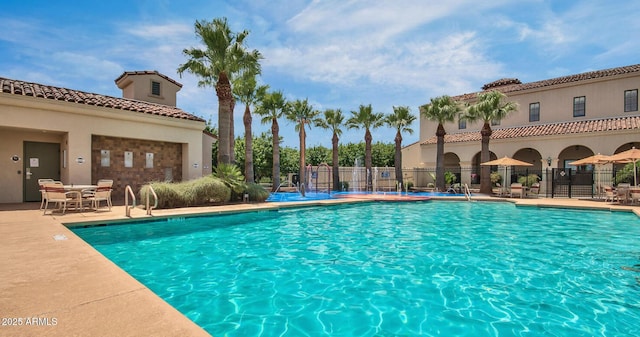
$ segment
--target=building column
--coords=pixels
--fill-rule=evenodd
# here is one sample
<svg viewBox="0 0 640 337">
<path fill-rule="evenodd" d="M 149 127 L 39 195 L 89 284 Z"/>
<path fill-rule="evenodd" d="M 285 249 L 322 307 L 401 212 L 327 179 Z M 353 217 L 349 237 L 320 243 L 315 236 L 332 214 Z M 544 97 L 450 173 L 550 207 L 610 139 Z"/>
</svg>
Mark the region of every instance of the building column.
<svg viewBox="0 0 640 337">
<path fill-rule="evenodd" d="M 472 161 L 462 161 L 460 162 L 461 174 L 461 182 L 460 180 L 461 185 L 467 184 L 470 188 L 471 184 L 471 183 Z"/>
</svg>

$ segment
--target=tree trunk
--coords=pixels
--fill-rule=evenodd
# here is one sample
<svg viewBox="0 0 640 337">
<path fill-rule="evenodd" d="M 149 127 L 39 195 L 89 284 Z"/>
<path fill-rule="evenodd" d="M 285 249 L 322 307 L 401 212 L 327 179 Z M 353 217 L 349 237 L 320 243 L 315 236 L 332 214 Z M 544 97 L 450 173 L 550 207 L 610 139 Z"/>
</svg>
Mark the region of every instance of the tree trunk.
<svg viewBox="0 0 640 337">
<path fill-rule="evenodd" d="M 221 72 L 216 87 L 216 92 L 218 99 L 218 163 L 229 164 L 230 162 L 230 146 L 229 142 L 230 126 L 230 101 L 233 100 L 230 83 L 226 73 Z"/>
<path fill-rule="evenodd" d="M 372 136 L 368 128 L 365 134 L 365 157 L 366 191 L 372 190 L 372 178 L 371 174 L 372 166 L 372 146 L 371 144 L 372 140 Z"/>
<path fill-rule="evenodd" d="M 481 143 L 481 163 L 483 163 L 491 160 L 490 157 L 489 143 L 492 132 L 491 128 L 488 122 L 485 122 L 481 131 L 482 140 Z M 480 193 L 487 194 L 491 194 L 492 190 L 491 185 L 490 171 L 491 167 L 489 166 L 481 166 Z"/>
<path fill-rule="evenodd" d="M 444 138 L 446 134 L 445 130 L 441 122 L 438 126 L 436 134 L 437 138 L 437 143 L 436 166 L 436 188 L 440 191 L 446 191 L 447 189 L 445 185 L 446 184 L 445 179 L 444 154 Z"/>
<path fill-rule="evenodd" d="M 300 168 L 299 167 L 300 185 L 299 190 L 302 197 L 304 197 L 307 183 L 306 171 L 305 162 L 305 155 L 306 150 L 305 145 L 306 145 L 305 140 L 306 135 L 305 132 L 304 122 L 300 122 L 299 142 L 300 150 L 300 160 L 299 164 Z"/>
<path fill-rule="evenodd" d="M 254 174 L 253 152 L 252 143 L 252 116 L 250 110 L 249 105 L 247 105 L 244 112 L 243 119 L 244 126 L 245 130 L 245 178 L 247 183 L 255 183 Z"/>
<path fill-rule="evenodd" d="M 273 149 L 273 154 L 272 177 L 272 191 L 275 192 L 280 185 L 280 158 L 279 151 L 280 153 L 279 146 L 279 126 L 277 121 L 278 120 L 274 118 L 272 122 Z"/>
<path fill-rule="evenodd" d="M 340 182 L 339 167 L 339 151 L 338 153 L 339 145 L 339 140 L 338 136 L 334 131 L 332 139 L 332 152 L 333 182 L 334 190 L 339 191 L 341 190 Z"/>
<path fill-rule="evenodd" d="M 230 159 L 230 163 L 235 164 L 235 136 L 234 111 L 236 103 L 235 100 L 236 99 L 232 99 L 230 103 L 230 111 L 229 132 L 229 137 Z"/>
<path fill-rule="evenodd" d="M 402 136 L 400 130 L 398 130 L 395 137 L 395 153 L 394 160 L 396 180 L 397 180 L 398 186 L 403 186 L 402 163 L 401 145 L 402 141 Z"/>
</svg>

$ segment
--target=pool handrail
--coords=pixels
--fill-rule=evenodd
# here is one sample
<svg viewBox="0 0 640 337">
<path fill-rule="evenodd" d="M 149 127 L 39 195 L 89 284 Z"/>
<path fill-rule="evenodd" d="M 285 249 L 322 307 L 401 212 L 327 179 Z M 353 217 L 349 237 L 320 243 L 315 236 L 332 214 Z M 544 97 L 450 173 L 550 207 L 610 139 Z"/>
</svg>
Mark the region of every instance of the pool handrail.
<svg viewBox="0 0 640 337">
<path fill-rule="evenodd" d="M 151 185 L 148 185 L 149 191 L 149 193 L 146 193 L 146 200 L 145 204 L 146 212 L 147 215 L 152 215 L 152 210 L 153 208 L 157 208 L 158 204 L 158 198 L 156 193 Z M 152 195 L 153 195 L 155 200 L 154 202 L 154 206 L 150 207 L 149 200 L 149 196 Z"/>
<path fill-rule="evenodd" d="M 135 208 L 136 206 L 136 198 L 130 185 L 125 186 L 125 216 L 130 217 L 131 217 L 131 213 L 130 212 L 131 208 Z M 128 202 L 129 196 L 130 194 L 132 198 L 132 206 L 130 207 Z"/>
<path fill-rule="evenodd" d="M 468 186 L 469 185 L 465 183 L 463 186 L 463 190 L 464 194 L 468 201 L 471 201 L 471 194 L 470 190 Z"/>
</svg>

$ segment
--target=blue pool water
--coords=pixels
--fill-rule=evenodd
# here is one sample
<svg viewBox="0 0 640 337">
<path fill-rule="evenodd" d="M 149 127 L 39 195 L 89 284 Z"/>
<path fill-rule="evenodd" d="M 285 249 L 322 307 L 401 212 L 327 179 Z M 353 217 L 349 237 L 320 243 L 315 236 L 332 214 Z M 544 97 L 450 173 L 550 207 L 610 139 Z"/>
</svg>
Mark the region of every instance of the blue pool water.
<svg viewBox="0 0 640 337">
<path fill-rule="evenodd" d="M 346 194 L 362 194 L 367 192 L 335 192 L 331 193 L 315 192 L 307 192 L 304 197 L 298 192 L 279 192 L 275 193 L 271 193 L 269 197 L 266 201 L 271 202 L 285 202 L 302 201 L 325 200 L 339 197 Z M 412 192 L 410 193 L 402 192 L 401 195 L 410 196 L 444 197 L 457 196 L 464 196 L 464 194 L 455 194 L 443 192 Z M 399 193 L 391 192 L 376 192 L 376 194 L 389 194 L 396 195 Z M 372 194 L 370 191 L 366 194 Z"/>
<path fill-rule="evenodd" d="M 516 207 L 510 203 L 484 202 L 431 201 L 412 203 L 371 203 L 325 207 L 315 207 L 219 216 L 206 216 L 73 229 L 82 238 L 214 336 L 597 336 L 640 336 L 640 273 L 633 270 L 634 265 L 640 264 L 640 220 L 631 213 Z"/>
</svg>

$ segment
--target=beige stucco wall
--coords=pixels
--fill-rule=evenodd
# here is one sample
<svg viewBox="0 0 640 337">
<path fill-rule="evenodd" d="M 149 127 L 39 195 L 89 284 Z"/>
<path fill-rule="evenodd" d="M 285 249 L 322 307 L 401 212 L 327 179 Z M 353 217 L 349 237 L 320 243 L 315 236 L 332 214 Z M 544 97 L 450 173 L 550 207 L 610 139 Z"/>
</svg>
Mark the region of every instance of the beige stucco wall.
<svg viewBox="0 0 640 337">
<path fill-rule="evenodd" d="M 61 153 L 66 149 L 68 157 L 67 168 L 61 168 L 61 178 L 64 183 L 85 184 L 91 183 L 91 135 L 95 135 L 163 141 L 183 144 L 183 180 L 192 179 L 202 176 L 202 131 L 205 126 L 204 122 L 177 119 L 121 110 L 14 95 L 0 94 L 0 110 L 2 117 L 0 124 L 0 154 L 2 158 L 0 165 L 1 189 L 7 192 L 0 193 L 0 202 L 22 202 L 22 176 L 16 173 L 15 164 L 10 161 L 10 156 L 16 153 L 22 156 L 22 143 L 26 140 L 56 142 L 61 144 Z M 78 163 L 78 158 L 84 158 L 84 163 Z"/>
<path fill-rule="evenodd" d="M 511 114 L 497 126 L 491 126 L 494 130 L 500 128 L 585 120 L 609 117 L 638 115 L 638 111 L 624 113 L 624 90 L 640 89 L 640 74 L 635 73 L 612 77 L 576 82 L 513 93 L 509 93 L 508 99 L 519 104 L 519 110 Z M 565 135 L 516 138 L 490 141 L 490 149 L 498 157 L 508 156 L 513 157 L 516 152 L 529 148 L 537 150 L 546 168 L 546 158 L 552 157 L 552 167 L 560 167 L 565 156 L 575 156 L 578 160 L 582 154 L 589 152 L 607 154 L 612 154 L 624 144 L 640 142 L 640 134 L 637 130 L 593 133 L 580 133 Z M 435 136 L 437 124 L 420 116 L 420 141 L 403 148 L 403 168 L 428 167 L 435 167 L 436 144 L 420 145 L 421 141 Z M 478 142 L 445 143 L 445 153 L 455 153 L 460 159 L 461 163 L 471 162 L 474 156 L 480 152 L 482 145 Z M 482 126 L 481 122 L 467 124 L 467 129 L 459 130 L 457 121 L 444 125 L 447 134 L 454 134 L 460 132 L 479 132 Z M 586 113 L 584 117 L 573 117 L 573 97 L 586 96 Z M 540 122 L 529 122 L 529 103 L 540 102 Z M 580 144 L 589 150 L 571 151 L 564 151 Z"/>
<path fill-rule="evenodd" d="M 567 84 L 518 92 L 508 93 L 508 100 L 516 102 L 519 106 L 518 111 L 512 113 L 498 125 L 492 128 L 499 128 L 516 126 L 531 125 L 568 121 L 575 121 L 635 114 L 639 112 L 624 112 L 624 91 L 627 90 L 640 88 L 640 74 L 634 74 L 595 80 L 576 82 Z M 420 116 L 420 139 L 426 139 L 435 135 L 437 124 Z M 452 134 L 460 132 L 479 131 L 482 126 L 482 122 L 471 123 L 467 122 L 467 129 L 458 129 L 458 122 L 444 124 L 446 132 Z M 584 117 L 573 117 L 573 97 L 586 96 L 586 112 Z M 529 122 L 529 104 L 540 102 L 540 122 Z"/>
<path fill-rule="evenodd" d="M 216 141 L 215 138 L 203 132 L 202 137 L 202 156 L 203 160 L 202 167 L 202 172 L 203 176 L 210 175 L 212 172 L 212 151 L 213 145 Z"/>
<path fill-rule="evenodd" d="M 574 156 L 566 159 L 579 159 L 590 155 L 599 153 L 609 155 L 615 153 L 622 145 L 630 143 L 640 143 L 640 134 L 636 131 L 619 131 L 617 132 L 608 132 L 541 137 L 528 137 L 513 139 L 490 140 L 490 149 L 498 158 L 506 156 L 513 157 L 516 152 L 525 149 L 532 149 L 540 153 L 540 158 L 533 158 L 544 162 L 543 168 L 547 166 L 545 161 L 549 156 L 552 160 L 552 167 L 559 167 L 558 162 L 563 151 L 578 146 L 586 147 L 589 151 L 580 151 L 573 154 L 570 150 L 568 156 Z M 403 149 L 403 168 L 431 168 L 436 166 L 436 145 L 422 145 L 415 143 Z M 460 162 L 471 162 L 474 156 L 480 153 L 482 143 L 478 142 L 452 143 L 445 143 L 445 153 L 454 153 L 460 158 Z"/>
<path fill-rule="evenodd" d="M 155 74 L 136 74 L 134 75 L 128 75 L 121 80 L 118 85 L 123 91 L 123 97 L 144 101 L 156 103 L 173 106 L 176 106 L 177 102 L 177 93 L 181 88 L 175 84 Z M 160 83 L 160 96 L 152 95 L 151 92 L 151 81 L 155 81 Z"/>
</svg>

